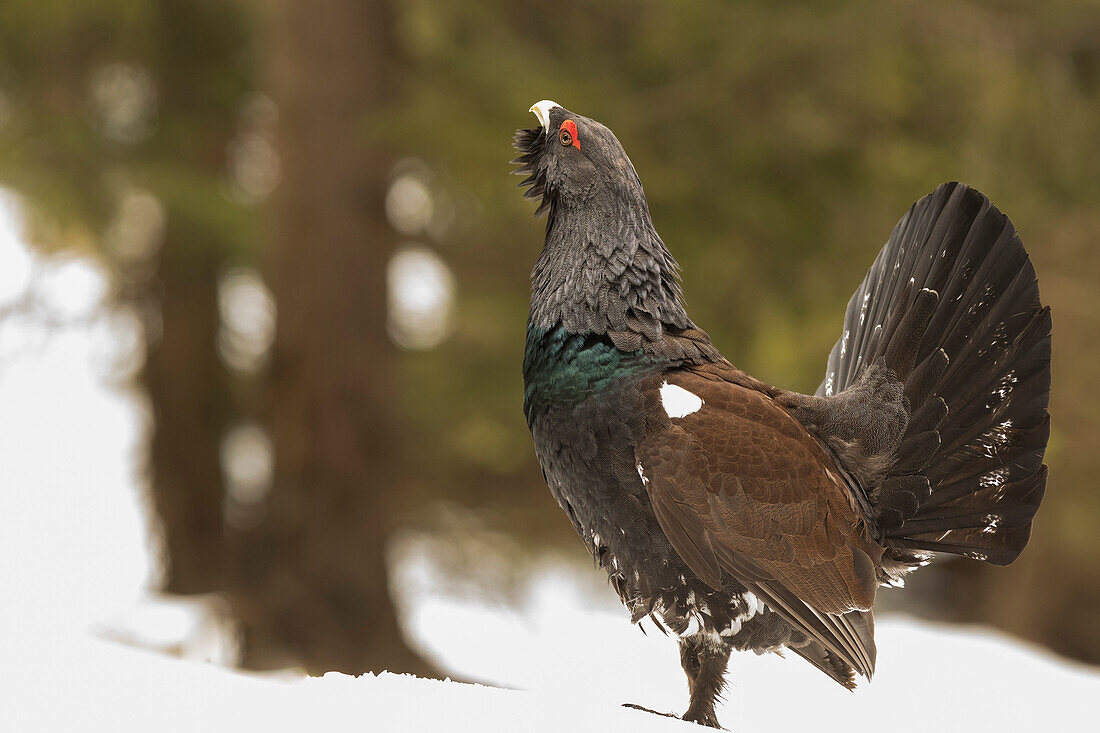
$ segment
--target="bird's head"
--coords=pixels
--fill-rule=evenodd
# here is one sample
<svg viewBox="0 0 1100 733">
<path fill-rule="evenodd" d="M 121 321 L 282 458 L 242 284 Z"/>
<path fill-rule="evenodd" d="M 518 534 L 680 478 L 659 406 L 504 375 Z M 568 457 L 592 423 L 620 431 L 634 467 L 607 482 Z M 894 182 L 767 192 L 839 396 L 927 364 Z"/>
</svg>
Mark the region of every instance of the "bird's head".
<svg viewBox="0 0 1100 733">
<path fill-rule="evenodd" d="M 529 109 L 539 119 L 540 127 L 518 130 L 514 138 L 514 147 L 520 155 L 512 162 L 520 166 L 514 173 L 528 176 L 519 186 L 526 187 L 525 198 L 541 199 L 536 214 L 560 209 L 593 208 L 618 202 L 645 205 L 641 184 L 633 166 L 615 135 L 604 125 L 592 119 L 576 114 L 549 100 L 542 100 Z"/>
<path fill-rule="evenodd" d="M 538 128 L 518 130 L 513 141 L 519 156 L 513 161 L 527 177 L 520 185 L 527 188 L 525 197 L 541 200 L 535 214 L 549 213 L 544 246 L 532 273 L 531 323 L 543 329 L 560 324 L 573 333 L 633 332 L 657 341 L 665 328 L 685 329 L 693 326 L 683 307 L 677 265 L 654 228 L 638 175 L 615 135 L 601 123 L 574 113 L 547 99 L 530 107 L 540 124 Z"/>
</svg>

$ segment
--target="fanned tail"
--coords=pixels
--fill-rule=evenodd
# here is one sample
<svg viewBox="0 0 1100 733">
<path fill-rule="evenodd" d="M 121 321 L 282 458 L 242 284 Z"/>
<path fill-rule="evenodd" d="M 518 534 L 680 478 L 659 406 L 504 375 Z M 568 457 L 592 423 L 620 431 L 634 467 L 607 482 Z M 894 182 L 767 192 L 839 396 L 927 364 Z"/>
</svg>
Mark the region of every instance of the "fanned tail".
<svg viewBox="0 0 1100 733">
<path fill-rule="evenodd" d="M 832 351 L 818 396 L 836 395 L 856 381 L 863 367 L 881 360 L 901 379 L 911 415 L 893 463 L 870 497 L 887 550 L 886 558 L 909 568 L 924 561 L 931 552 L 945 552 L 1001 565 L 1012 563 L 1028 543 L 1032 519 L 1042 499 L 1048 474 L 1043 457 L 1049 433 L 1048 399 L 1050 384 L 1051 314 L 1040 302 L 1036 273 L 1011 222 L 982 193 L 958 183 L 948 183 L 917 202 L 900 221 L 848 305 L 843 334 Z"/>
</svg>

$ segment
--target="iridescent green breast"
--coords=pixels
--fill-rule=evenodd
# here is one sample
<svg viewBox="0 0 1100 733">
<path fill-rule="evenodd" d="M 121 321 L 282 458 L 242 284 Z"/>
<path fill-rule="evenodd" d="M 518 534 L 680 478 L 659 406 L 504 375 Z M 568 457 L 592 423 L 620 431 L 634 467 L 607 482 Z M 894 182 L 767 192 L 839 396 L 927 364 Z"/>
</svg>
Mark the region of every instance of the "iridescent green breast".
<svg viewBox="0 0 1100 733">
<path fill-rule="evenodd" d="M 606 389 L 617 379 L 661 368 L 662 363 L 642 351 L 628 352 L 617 349 L 606 335 L 571 333 L 560 326 L 548 330 L 528 325 L 523 370 L 525 387 L 524 398 L 524 410 L 529 423 L 538 414 L 552 405 L 574 405 Z"/>
</svg>

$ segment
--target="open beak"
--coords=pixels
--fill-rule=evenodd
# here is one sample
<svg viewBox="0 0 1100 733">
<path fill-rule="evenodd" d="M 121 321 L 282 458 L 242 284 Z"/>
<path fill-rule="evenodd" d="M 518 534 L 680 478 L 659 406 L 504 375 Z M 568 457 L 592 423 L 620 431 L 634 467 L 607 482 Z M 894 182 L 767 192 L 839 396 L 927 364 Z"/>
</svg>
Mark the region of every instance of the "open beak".
<svg viewBox="0 0 1100 733">
<path fill-rule="evenodd" d="M 550 125 L 550 112 L 553 108 L 562 106 L 555 102 L 548 100 L 543 100 L 532 105 L 529 111 L 535 114 L 544 130 L 549 131 Z"/>
</svg>

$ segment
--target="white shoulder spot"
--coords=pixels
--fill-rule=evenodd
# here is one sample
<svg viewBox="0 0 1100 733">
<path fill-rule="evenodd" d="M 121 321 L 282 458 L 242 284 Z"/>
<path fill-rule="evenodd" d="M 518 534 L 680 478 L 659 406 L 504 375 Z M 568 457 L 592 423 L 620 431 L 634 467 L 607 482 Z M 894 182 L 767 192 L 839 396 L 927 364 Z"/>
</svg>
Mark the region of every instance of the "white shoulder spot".
<svg viewBox="0 0 1100 733">
<path fill-rule="evenodd" d="M 700 410 L 704 403 L 700 397 L 679 386 L 664 381 L 660 389 L 660 393 L 663 407 L 670 418 L 682 418 Z"/>
</svg>

